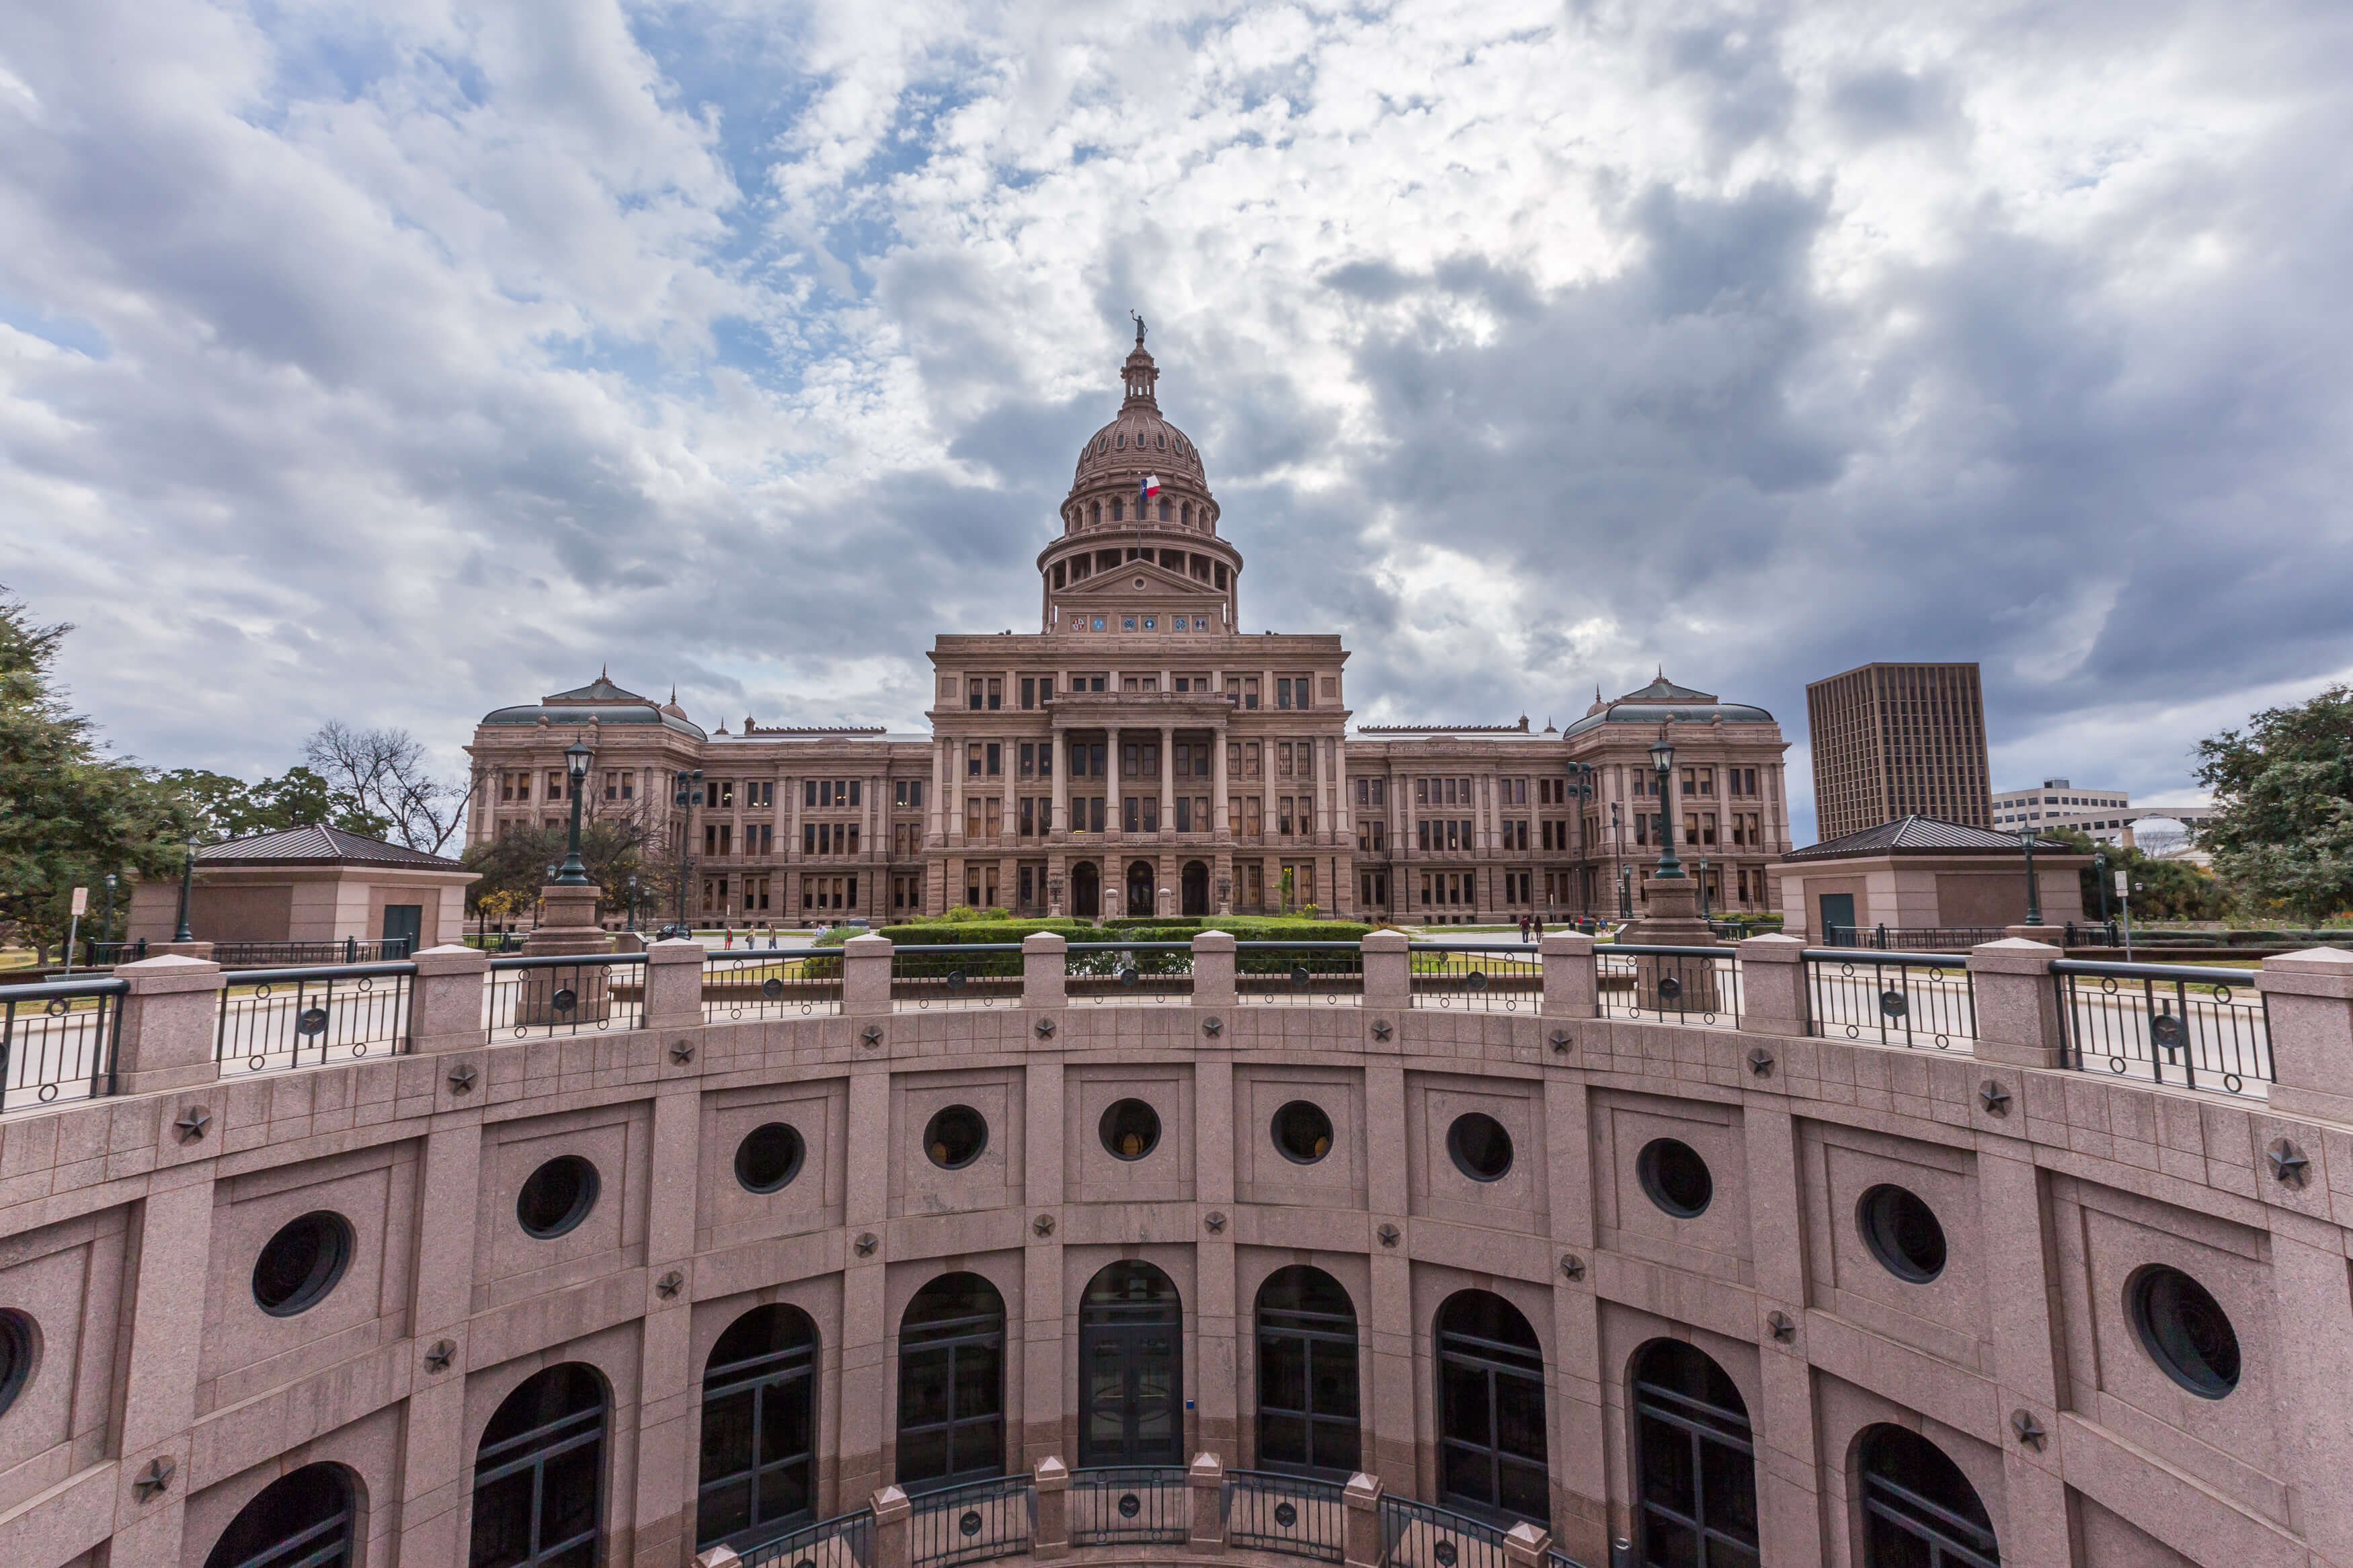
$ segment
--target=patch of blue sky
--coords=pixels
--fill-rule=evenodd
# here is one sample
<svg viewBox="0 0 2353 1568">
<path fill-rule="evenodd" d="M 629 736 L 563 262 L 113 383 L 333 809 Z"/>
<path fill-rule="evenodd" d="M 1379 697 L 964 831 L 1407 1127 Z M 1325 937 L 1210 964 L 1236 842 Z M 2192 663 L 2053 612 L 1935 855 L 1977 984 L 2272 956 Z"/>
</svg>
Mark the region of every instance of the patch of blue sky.
<svg viewBox="0 0 2353 1568">
<path fill-rule="evenodd" d="M 101 362 L 111 357 L 111 346 L 99 326 L 82 318 L 56 314 L 35 303 L 0 292 L 0 323 L 68 351 Z"/>
</svg>

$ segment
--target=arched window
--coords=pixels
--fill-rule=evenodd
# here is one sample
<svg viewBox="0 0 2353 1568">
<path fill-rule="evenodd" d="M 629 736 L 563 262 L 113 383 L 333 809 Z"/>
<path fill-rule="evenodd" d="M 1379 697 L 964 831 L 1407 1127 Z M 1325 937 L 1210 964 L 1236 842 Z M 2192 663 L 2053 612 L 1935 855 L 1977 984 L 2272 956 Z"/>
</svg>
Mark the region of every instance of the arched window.
<svg viewBox="0 0 2353 1568">
<path fill-rule="evenodd" d="M 910 1491 L 927 1490 L 1004 1474 L 1004 1352 L 1006 1313 L 1002 1297 L 994 1286 L 976 1274 L 963 1272 L 943 1276 L 926 1285 L 910 1303 L 901 1322 L 897 1483 Z"/>
<path fill-rule="evenodd" d="M 1169 521 L 1171 517 L 1171 501 L 1164 496 L 1158 502 L 1158 520 L 1164 521 Z"/>
<path fill-rule="evenodd" d="M 1111 520 L 1114 522 L 1124 521 L 1124 500 L 1114 499 L 1111 504 Z"/>
<path fill-rule="evenodd" d="M 1180 508 L 1180 523 L 1184 526 L 1190 527 L 1192 520 L 1192 510 L 1189 503 L 1183 503 Z"/>
<path fill-rule="evenodd" d="M 269 1485 L 239 1511 L 206 1559 L 206 1568 L 338 1568 L 351 1561 L 355 1509 L 353 1488 L 342 1466 L 317 1462 L 294 1470 Z"/>
<path fill-rule="evenodd" d="M 1258 1379 L 1257 1460 L 1260 1468 L 1345 1479 L 1361 1467 L 1357 1325 L 1352 1303 L 1344 1287 L 1321 1269 L 1295 1265 L 1278 1269 L 1261 1286 L 1256 1301 L 1256 1345 Z"/>
<path fill-rule="evenodd" d="M 1975 1489 L 1954 1463 L 1929 1440 L 1906 1428 L 1883 1424 L 1866 1428 L 1860 1447 L 1865 1568 L 1999 1568 L 2000 1553 L 1990 1520 Z"/>
<path fill-rule="evenodd" d="M 813 1519 L 817 1479 L 814 1456 L 817 1332 L 806 1312 L 780 1303 L 758 1308 L 741 1316 L 720 1336 L 708 1359 L 703 1383 L 696 1540 L 698 1552 L 722 1541 L 739 1551 Z"/>
<path fill-rule="evenodd" d="M 1090 522 L 1099 524 L 1102 520 L 1102 510 L 1100 501 L 1089 503 Z"/>
<path fill-rule="evenodd" d="M 1476 1289 L 1459 1292 L 1440 1306 L 1436 1334 L 1440 1415 L 1440 1502 L 1458 1508 L 1548 1523 L 1549 1502 L 1543 1360 L 1539 1342 L 1525 1318 L 1500 1296 Z"/>
<path fill-rule="evenodd" d="M 500 1405 L 480 1438 L 475 1468 L 469 1568 L 591 1568 L 596 1560 L 600 1524 L 607 1398 L 603 1378 L 584 1363 L 569 1363 L 544 1369 L 521 1384 Z"/>
<path fill-rule="evenodd" d="M 1756 1568 L 1759 1559 L 1753 1439 L 1744 1401 L 1730 1379 L 1710 1357 L 1681 1342 L 1662 1340 L 1644 1347 L 1633 1363 L 1637 1464 L 1643 1564 L 1696 1568 Z"/>
<path fill-rule="evenodd" d="M 1081 1386 L 1079 1461 L 1082 1467 L 1182 1464 L 1181 1307 L 1175 1286 L 1161 1270 L 1145 1262 L 1124 1261 L 1107 1266 L 1092 1278 L 1082 1298 L 1079 1344 Z"/>
</svg>

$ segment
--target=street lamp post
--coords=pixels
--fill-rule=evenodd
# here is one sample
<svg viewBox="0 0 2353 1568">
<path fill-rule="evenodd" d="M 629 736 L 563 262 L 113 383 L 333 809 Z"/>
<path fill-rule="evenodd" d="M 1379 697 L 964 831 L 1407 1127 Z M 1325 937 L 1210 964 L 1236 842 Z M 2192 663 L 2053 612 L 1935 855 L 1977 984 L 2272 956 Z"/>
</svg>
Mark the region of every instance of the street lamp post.
<svg viewBox="0 0 2353 1568">
<path fill-rule="evenodd" d="M 2095 879 L 2099 888 L 2102 921 L 2104 928 L 2112 922 L 2106 857 L 2104 851 L 2095 851 L 2094 858 Z"/>
<path fill-rule="evenodd" d="M 678 770 L 675 778 L 676 791 L 673 803 L 685 810 L 681 839 L 677 923 L 691 935 L 691 930 L 688 916 L 688 889 L 692 870 L 691 845 L 692 812 L 694 806 L 702 804 L 702 770 Z"/>
<path fill-rule="evenodd" d="M 1595 769 L 1591 763 L 1573 762 L 1567 764 L 1566 797 L 1577 825 L 1578 858 L 1580 872 L 1590 868 L 1591 850 L 1585 838 L 1582 802 L 1595 795 Z M 1588 901 L 1580 892 L 1580 904 Z"/>
<path fill-rule="evenodd" d="M 2034 866 L 2034 855 L 2037 835 L 2036 830 L 2031 827 L 2020 830 L 2019 837 L 2024 852 L 2029 905 L 2025 924 L 2038 927 L 2043 923 L 2039 894 L 2039 883 Z"/>
<path fill-rule="evenodd" d="M 638 881 L 634 874 L 627 879 L 627 930 L 632 932 L 636 931 L 636 918 Z"/>
<path fill-rule="evenodd" d="M 1670 795 L 1669 786 L 1674 758 L 1674 747 L 1670 738 L 1667 723 L 1662 721 L 1658 740 L 1649 748 L 1656 773 L 1662 812 L 1662 852 L 1654 875 L 1661 880 L 1688 879 L 1674 851 L 1675 813 L 1669 806 Z"/>
<path fill-rule="evenodd" d="M 567 855 L 552 883 L 560 886 L 580 886 L 590 884 L 580 852 L 582 802 L 589 763 L 594 752 L 585 742 L 576 741 L 565 751 L 571 798 Z"/>
<path fill-rule="evenodd" d="M 1615 879 L 1619 894 L 1619 911 L 1620 919 L 1631 919 L 1628 868 L 1625 858 L 1624 829 L 1621 803 L 1613 800 L 1610 804 L 1611 821 L 1615 841 Z"/>
<path fill-rule="evenodd" d="M 116 874 L 109 872 L 103 878 L 106 892 L 102 916 L 100 941 L 111 942 L 111 924 L 117 882 Z"/>
<path fill-rule="evenodd" d="M 174 942 L 187 942 L 193 941 L 190 924 L 190 909 L 192 897 L 193 877 L 196 850 L 195 838 L 192 834 L 185 841 L 183 886 L 179 901 L 177 925 Z"/>
<path fill-rule="evenodd" d="M 1700 899 L 1700 910 L 1703 919 L 1706 919 L 1710 911 L 1708 874 L 1709 863 L 1705 857 L 1702 857 L 1698 862 L 1698 880 Z"/>
</svg>

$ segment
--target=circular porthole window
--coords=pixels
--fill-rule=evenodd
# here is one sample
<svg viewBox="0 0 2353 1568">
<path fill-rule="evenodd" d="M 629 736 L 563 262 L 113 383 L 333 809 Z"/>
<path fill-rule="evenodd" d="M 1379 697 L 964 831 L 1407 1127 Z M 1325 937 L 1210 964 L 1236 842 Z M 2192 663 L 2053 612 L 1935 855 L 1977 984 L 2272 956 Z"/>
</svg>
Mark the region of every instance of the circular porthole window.
<svg viewBox="0 0 2353 1568">
<path fill-rule="evenodd" d="M 1271 1131 L 1277 1151 L 1292 1162 L 1304 1164 L 1317 1163 L 1330 1152 L 1333 1142 L 1333 1125 L 1327 1114 L 1318 1106 L 1306 1100 L 1293 1100 L 1282 1105 L 1273 1116 Z"/>
<path fill-rule="evenodd" d="M 981 1113 L 967 1106 L 955 1105 L 937 1111 L 928 1121 L 923 1138 L 925 1151 L 934 1164 L 944 1169 L 962 1169 L 976 1161 L 987 1147 L 987 1126 Z"/>
<path fill-rule="evenodd" d="M 2147 1352 L 2179 1385 L 2201 1397 L 2219 1400 L 2233 1391 L 2239 1379 L 2242 1362 L 2239 1342 L 2226 1313 L 2211 1294 L 2189 1275 L 2169 1266 L 2151 1265 L 2136 1271 L 2126 1285 L 2126 1311 Z"/>
<path fill-rule="evenodd" d="M 37 1357 L 39 1336 L 31 1317 L 14 1310 L 0 1312 L 0 1414 L 5 1414 L 29 1382 Z"/>
<path fill-rule="evenodd" d="M 1117 1159 L 1137 1162 L 1152 1152 L 1158 1142 L 1161 1129 L 1158 1116 L 1150 1105 L 1137 1099 L 1123 1099 L 1107 1108 L 1099 1121 L 1099 1134 L 1103 1147 Z"/>
<path fill-rule="evenodd" d="M 1909 1282 L 1926 1283 L 1940 1275 L 1947 1262 L 1947 1243 L 1940 1223 L 1926 1203 L 1905 1188 L 1892 1184 L 1879 1184 L 1865 1191 L 1858 1205 L 1858 1226 L 1873 1257 L 1892 1274 Z"/>
<path fill-rule="evenodd" d="M 251 1286 L 255 1300 L 264 1312 L 275 1317 L 290 1317 L 306 1310 L 324 1298 L 341 1279 L 353 1249 L 353 1235 L 347 1219 L 332 1211 L 317 1211 L 303 1215 L 280 1227 L 262 1248 L 253 1269 Z"/>
<path fill-rule="evenodd" d="M 754 1128 L 740 1141 L 733 1160 L 734 1173 L 740 1184 L 749 1191 L 761 1194 L 773 1193 L 789 1184 L 799 1173 L 805 1154 L 804 1141 L 797 1130 L 782 1122 L 768 1122 Z"/>
<path fill-rule="evenodd" d="M 563 1236 L 579 1226 L 594 1208 L 600 1187 L 599 1173 L 588 1160 L 576 1155 L 563 1155 L 543 1163 L 528 1177 L 518 1194 L 515 1213 L 522 1228 L 535 1238 L 547 1239 Z"/>
<path fill-rule="evenodd" d="M 1708 1166 L 1697 1152 L 1679 1140 L 1662 1138 L 1651 1141 L 1637 1155 L 1637 1176 L 1647 1196 L 1662 1211 L 1679 1218 L 1695 1217 L 1704 1212 L 1713 1198 L 1713 1180 Z"/>
<path fill-rule="evenodd" d="M 1502 1178 L 1512 1167 L 1514 1151 L 1509 1132 L 1495 1118 L 1481 1112 L 1469 1112 L 1455 1118 L 1447 1133 L 1447 1150 L 1456 1168 L 1472 1180 L 1489 1183 Z"/>
</svg>

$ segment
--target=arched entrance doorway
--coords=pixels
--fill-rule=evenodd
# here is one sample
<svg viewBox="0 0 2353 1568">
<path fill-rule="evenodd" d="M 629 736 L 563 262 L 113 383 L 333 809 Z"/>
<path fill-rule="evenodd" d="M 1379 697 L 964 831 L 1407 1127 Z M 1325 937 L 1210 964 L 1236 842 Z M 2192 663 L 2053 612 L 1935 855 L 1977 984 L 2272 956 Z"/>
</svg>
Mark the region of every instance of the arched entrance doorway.
<svg viewBox="0 0 2353 1568">
<path fill-rule="evenodd" d="M 1186 863 L 1180 876 L 1181 913 L 1187 916 L 1201 916 L 1209 913 L 1208 901 L 1209 870 L 1205 862 L 1195 860 Z"/>
<path fill-rule="evenodd" d="M 960 1271 L 928 1283 L 909 1304 L 902 1321 L 896 1476 L 899 1485 L 911 1491 L 929 1490 L 1004 1474 L 1004 1352 L 1006 1314 L 1002 1297 L 994 1286 L 977 1274 Z"/>
<path fill-rule="evenodd" d="M 1990 1519 L 1975 1489 L 1950 1458 L 1926 1438 L 1906 1428 L 1883 1424 L 1867 1428 L 1862 1437 L 1860 1457 L 1864 1535 L 1864 1568 L 2000 1568 L 2000 1552 Z"/>
<path fill-rule="evenodd" d="M 1156 913 L 1156 873 L 1153 862 L 1138 859 L 1130 863 L 1126 870 L 1126 897 L 1125 912 L 1132 916 L 1147 916 Z"/>
<path fill-rule="evenodd" d="M 814 1518 L 816 1478 L 814 1446 L 817 1332 L 806 1312 L 779 1303 L 757 1308 L 737 1319 L 720 1337 L 708 1358 L 703 1385 L 696 1536 L 698 1552 L 723 1541 L 739 1551 Z"/>
<path fill-rule="evenodd" d="M 1356 1313 L 1345 1289 L 1327 1273 L 1297 1264 L 1276 1270 L 1261 1288 L 1256 1302 L 1258 1467 L 1345 1479 L 1360 1467 L 1358 1347 Z"/>
<path fill-rule="evenodd" d="M 1070 870 L 1071 909 L 1073 916 L 1092 918 L 1101 915 L 1101 902 L 1099 872 L 1093 863 L 1082 861 L 1072 865 Z"/>
<path fill-rule="evenodd" d="M 1489 1291 L 1461 1290 L 1441 1305 L 1436 1323 L 1440 1416 L 1440 1502 L 1470 1511 L 1549 1522 L 1549 1502 L 1543 1360 L 1539 1342 L 1526 1319 L 1508 1302 Z"/>
<path fill-rule="evenodd" d="M 206 1568 L 336 1568 L 350 1563 L 355 1510 L 353 1487 L 341 1466 L 318 1462 L 298 1468 L 269 1485 L 238 1512 L 206 1560 Z"/>
<path fill-rule="evenodd" d="M 1078 1459 L 1082 1468 L 1182 1464 L 1181 1305 L 1175 1286 L 1161 1270 L 1145 1262 L 1124 1261 L 1107 1266 L 1092 1279 L 1082 1299 L 1079 1340 L 1081 1419 Z"/>
<path fill-rule="evenodd" d="M 1637 1483 L 1641 1512 L 1642 1564 L 1695 1568 L 1755 1568 L 1759 1560 L 1753 1436 L 1743 1399 L 1728 1376 L 1711 1358 L 1683 1342 L 1662 1340 L 1644 1346 L 1633 1362 Z"/>
<path fill-rule="evenodd" d="M 474 1475 L 469 1568 L 594 1568 L 600 1533 L 603 1444 L 607 1421 L 607 1400 L 603 1378 L 584 1363 L 569 1363 L 544 1369 L 516 1388 L 500 1405 L 480 1437 Z"/>
</svg>

